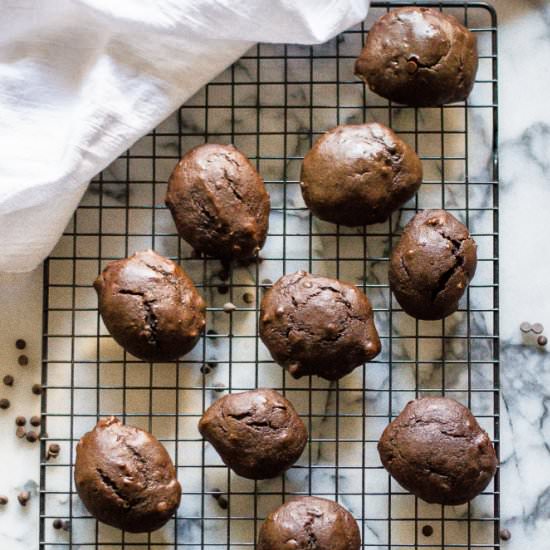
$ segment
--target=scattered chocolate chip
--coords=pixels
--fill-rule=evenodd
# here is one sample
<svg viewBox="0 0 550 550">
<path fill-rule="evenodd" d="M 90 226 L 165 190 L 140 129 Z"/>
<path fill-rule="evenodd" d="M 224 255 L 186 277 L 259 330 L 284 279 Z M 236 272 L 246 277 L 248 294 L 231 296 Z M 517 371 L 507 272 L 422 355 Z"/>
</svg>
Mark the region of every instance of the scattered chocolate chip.
<svg viewBox="0 0 550 550">
<path fill-rule="evenodd" d="M 228 293 L 229 291 L 229 286 L 225 284 L 222 284 L 217 287 L 217 289 L 219 294 L 224 295 Z"/>
<path fill-rule="evenodd" d="M 26 505 L 30 499 L 30 493 L 27 491 L 23 491 L 21 492 L 20 492 L 17 498 L 21 506 L 26 506 Z"/>
<path fill-rule="evenodd" d="M 26 418 L 22 416 L 17 416 L 15 420 L 16 425 L 19 426 L 25 426 L 26 422 Z"/>
<path fill-rule="evenodd" d="M 537 342 L 539 346 L 546 346 L 548 342 L 548 338 L 547 337 L 543 335 L 539 335 L 537 339 Z"/>
<path fill-rule="evenodd" d="M 229 501 L 228 500 L 224 495 L 221 495 L 216 499 L 219 506 L 223 509 L 227 509 L 229 505 Z"/>
<path fill-rule="evenodd" d="M 37 395 L 41 395 L 43 391 L 43 388 L 41 384 L 33 384 L 32 389 L 33 394 Z"/>
<path fill-rule="evenodd" d="M 28 365 L 29 361 L 29 360 L 28 356 L 24 355 L 20 355 L 18 358 L 18 363 L 20 366 L 24 366 Z"/>
<path fill-rule="evenodd" d="M 217 331 L 213 329 L 210 329 L 206 332 L 207 336 L 211 336 L 210 337 L 218 335 L 218 333 Z"/>
<path fill-rule="evenodd" d="M 232 303 L 230 302 L 228 302 L 223 305 L 223 311 L 228 314 L 231 313 L 236 310 L 236 306 Z"/>
<path fill-rule="evenodd" d="M 15 343 L 15 345 L 18 350 L 22 350 L 26 348 L 26 341 L 23 339 L 17 339 Z"/>
<path fill-rule="evenodd" d="M 434 531 L 432 526 L 430 525 L 424 525 L 422 528 L 422 533 L 425 537 L 429 537 L 432 536 Z"/>
<path fill-rule="evenodd" d="M 62 529 L 67 532 L 70 531 L 71 527 L 71 523 L 69 520 L 65 520 L 62 525 Z"/>
<path fill-rule="evenodd" d="M 262 278 L 261 284 L 265 286 L 269 286 L 273 284 L 273 282 L 272 280 L 268 278 L 264 278 L 263 280 Z"/>
<path fill-rule="evenodd" d="M 511 539 L 511 532 L 507 529 L 501 529 L 499 535 L 502 540 L 507 541 Z"/>
<path fill-rule="evenodd" d="M 222 492 L 221 490 L 217 488 L 213 488 L 211 491 L 211 494 L 213 498 L 217 500 L 222 494 Z"/>
<path fill-rule="evenodd" d="M 224 392 L 225 388 L 224 384 L 220 383 L 215 383 L 213 386 L 214 391 L 218 393 Z"/>
<path fill-rule="evenodd" d="M 7 386 L 13 386 L 14 381 L 14 377 L 13 376 L 8 374 L 3 377 L 3 383 Z"/>
<path fill-rule="evenodd" d="M 520 324 L 520 328 L 521 332 L 525 333 L 529 333 L 530 332 L 532 328 L 530 323 L 528 322 L 523 322 Z"/>
<path fill-rule="evenodd" d="M 0 399 L 0 409 L 8 409 L 10 406 L 10 402 L 8 399 L 4 398 Z"/>
<path fill-rule="evenodd" d="M 28 431 L 26 434 L 26 438 L 28 442 L 33 443 L 37 441 L 38 439 L 38 434 L 34 431 Z"/>
<path fill-rule="evenodd" d="M 26 430 L 21 426 L 19 426 L 16 430 L 16 436 L 21 439 L 25 437 L 26 435 Z"/>
<path fill-rule="evenodd" d="M 1 497 L 0 495 L 0 505 L 4 506 L 5 505 L 8 503 L 8 499 L 7 497 L 2 495 Z"/>
<path fill-rule="evenodd" d="M 60 519 L 55 519 L 52 524 L 54 529 L 58 530 L 62 528 L 63 524 L 62 520 Z"/>
<path fill-rule="evenodd" d="M 540 323 L 535 323 L 531 326 L 531 330 L 536 334 L 542 334 L 542 333 L 544 330 L 544 328 L 542 324 Z"/>
<path fill-rule="evenodd" d="M 40 417 L 35 415 L 36 416 L 32 416 L 30 420 L 30 424 L 35 427 L 36 427 L 40 426 L 41 422 L 41 418 Z"/>
<path fill-rule="evenodd" d="M 254 302 L 254 298 L 255 299 L 253 294 L 249 292 L 247 292 L 243 294 L 243 301 L 248 304 L 252 304 Z"/>
<path fill-rule="evenodd" d="M 51 458 L 57 458 L 59 455 L 60 451 L 60 447 L 58 444 L 54 443 L 48 446 L 46 453 L 46 460 L 48 460 Z"/>
<path fill-rule="evenodd" d="M 210 367 L 207 365 L 202 365 L 200 369 L 200 372 L 203 374 L 209 374 L 211 371 Z"/>
<path fill-rule="evenodd" d="M 222 271 L 218 272 L 218 276 L 220 280 L 225 281 L 229 280 L 230 276 L 230 272 L 227 270 L 220 270 Z"/>
</svg>

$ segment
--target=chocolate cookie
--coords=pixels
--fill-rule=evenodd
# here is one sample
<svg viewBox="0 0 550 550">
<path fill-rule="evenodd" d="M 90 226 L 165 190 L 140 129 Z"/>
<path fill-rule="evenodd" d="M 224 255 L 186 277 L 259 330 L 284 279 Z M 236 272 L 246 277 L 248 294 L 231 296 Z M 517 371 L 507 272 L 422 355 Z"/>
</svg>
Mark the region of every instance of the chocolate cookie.
<svg viewBox="0 0 550 550">
<path fill-rule="evenodd" d="M 77 446 L 74 476 L 76 489 L 87 510 L 98 520 L 114 527 L 132 532 L 149 532 L 160 528 L 166 523 L 178 508 L 181 496 L 181 488 L 176 476 L 176 470 L 164 446 L 151 434 L 138 428 L 122 424 L 120 420 L 114 417 L 100 419 L 94 429 L 83 436 Z"/>
<path fill-rule="evenodd" d="M 360 532 L 356 521 L 348 511 L 336 502 L 317 497 L 305 496 L 297 498 L 285 503 L 267 517 L 260 529 L 257 550 L 297 550 L 301 549 L 324 550 L 359 550 L 361 546 Z"/>
<path fill-rule="evenodd" d="M 336 380 L 344 376 L 363 363 L 372 359 L 380 352 L 381 347 L 379 338 L 373 319 L 372 308 L 366 295 L 354 286 L 334 279 L 316 276 L 301 271 L 281 277 L 264 296 L 261 303 L 260 320 L 260 337 L 276 361 L 287 369 L 293 377 L 298 378 L 307 375 L 316 374 L 328 380 Z"/>
<path fill-rule="evenodd" d="M 179 235 L 198 251 L 222 259 L 248 259 L 257 255 L 264 243 L 267 235 L 270 201 L 262 179 L 245 155 L 231 145 L 204 144 L 191 150 L 182 158 L 173 171 L 169 180 L 166 202 L 173 216 Z"/>
<path fill-rule="evenodd" d="M 398 302 L 405 311 L 415 318 L 427 320 L 443 319 L 457 310 L 459 301 L 475 273 L 477 260 L 476 243 L 470 236 L 467 228 L 449 213 L 443 210 L 426 210 L 417 214 L 406 226 L 402 236 L 392 253 L 390 262 L 389 277 L 390 286 Z"/>
<path fill-rule="evenodd" d="M 379 19 L 369 32 L 365 46 L 355 64 L 355 74 L 366 82 L 372 91 L 395 102 L 412 106 L 436 106 L 465 100 L 473 88 L 478 65 L 477 38 L 453 17 L 434 9 L 422 7 L 404 7 L 393 10 Z"/>
<path fill-rule="evenodd" d="M 323 220 L 348 226 L 354 226 L 384 222 L 397 209 L 414 195 L 422 181 L 422 164 L 413 149 L 388 128 L 378 123 L 338 126 L 321 136 L 304 158 L 301 175 L 301 187 L 304 201 L 313 214 Z"/>
<path fill-rule="evenodd" d="M 299 459 L 307 442 L 308 434 L 305 426 L 290 402 L 276 391 L 269 389 L 257 389 L 241 393 L 226 395 L 215 402 L 204 414 L 199 423 L 199 431 L 213 446 L 220 455 L 225 464 L 239 475 L 251 479 L 266 479 L 275 477 L 287 470 Z"/>
<path fill-rule="evenodd" d="M 458 505 L 468 502 L 482 492 L 490 482 L 495 473 L 497 465 L 496 453 L 487 433 L 481 428 L 469 409 L 452 399 L 440 397 L 428 397 L 409 402 L 402 412 L 384 431 L 378 445 L 381 461 L 390 474 L 406 489 L 427 502 L 449 505 Z"/>
<path fill-rule="evenodd" d="M 178 264 L 152 251 L 137 252 L 131 257 L 111 262 L 107 266 L 94 282 L 99 301 L 99 311 L 108 330 L 115 340 L 132 355 L 147 361 L 166 361 L 175 360 L 191 350 L 198 340 L 205 324 L 205 304 L 191 280 Z"/>
</svg>

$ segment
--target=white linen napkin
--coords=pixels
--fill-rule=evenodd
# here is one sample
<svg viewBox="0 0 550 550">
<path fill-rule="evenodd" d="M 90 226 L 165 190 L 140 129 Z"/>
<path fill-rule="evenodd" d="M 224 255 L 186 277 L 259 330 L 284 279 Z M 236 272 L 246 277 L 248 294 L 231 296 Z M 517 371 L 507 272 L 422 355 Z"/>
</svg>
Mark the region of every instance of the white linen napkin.
<svg viewBox="0 0 550 550">
<path fill-rule="evenodd" d="M 91 179 L 137 140 L 156 126 L 195 92 L 240 56 L 255 42 L 320 43 L 364 19 L 368 9 L 369 0 L 0 0 L 0 233 L 2 240 L 0 271 L 30 271 L 44 259 L 58 240 Z"/>
</svg>

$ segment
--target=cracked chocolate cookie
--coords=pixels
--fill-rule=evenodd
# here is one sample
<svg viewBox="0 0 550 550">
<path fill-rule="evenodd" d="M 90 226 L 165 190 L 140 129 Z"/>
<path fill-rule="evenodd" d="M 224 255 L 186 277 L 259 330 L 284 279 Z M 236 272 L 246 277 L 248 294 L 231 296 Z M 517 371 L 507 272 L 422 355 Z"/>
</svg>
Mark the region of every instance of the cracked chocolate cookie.
<svg viewBox="0 0 550 550">
<path fill-rule="evenodd" d="M 268 516 L 262 525 L 259 534 L 257 550 L 278 550 L 282 549 L 303 550 L 309 549 L 320 550 L 359 550 L 361 546 L 360 532 L 356 521 L 348 511 L 336 502 L 321 498 L 308 496 L 296 498 L 282 505 Z"/>
<path fill-rule="evenodd" d="M 93 283 L 99 299 L 99 311 L 106 327 L 115 340 L 127 351 L 138 358 L 148 361 L 167 361 L 174 360 L 189 352 L 196 344 L 205 325 L 205 304 L 191 280 L 178 264 L 152 251 L 144 251 L 127 258 L 110 262 Z"/>
<path fill-rule="evenodd" d="M 221 457 L 224 463 L 240 476 L 251 479 L 267 479 L 275 477 L 287 470 L 299 459 L 305 447 L 308 436 L 305 425 L 290 402 L 276 391 L 269 389 L 258 389 L 250 391 L 227 395 L 217 400 L 204 414 L 199 423 L 199 430 L 206 440 L 211 443 Z"/>
<path fill-rule="evenodd" d="M 179 235 L 198 251 L 214 257 L 226 260 L 237 259 L 245 260 L 257 256 L 267 237 L 270 200 L 261 177 L 244 154 L 231 145 L 204 144 L 189 151 L 180 161 L 172 172 L 168 185 L 166 203 L 173 216 Z"/>
<path fill-rule="evenodd" d="M 413 196 L 422 183 L 422 164 L 414 150 L 387 127 L 377 123 L 338 126 L 321 136 L 304 158 L 301 174 L 301 187 L 304 201 L 313 214 L 323 220 L 348 226 L 354 226 L 384 222 L 397 209 Z"/>
<path fill-rule="evenodd" d="M 363 363 L 372 359 L 380 352 L 381 345 L 373 319 L 372 308 L 366 295 L 353 285 L 329 278 L 316 276 L 301 271 L 281 277 L 264 296 L 261 303 L 260 320 L 260 337 L 276 361 L 290 372 L 294 378 L 315 374 L 328 380 L 336 380 L 346 375 Z"/>
<path fill-rule="evenodd" d="M 122 424 L 118 418 L 110 417 L 100 420 L 92 431 L 85 434 L 77 444 L 74 476 L 76 489 L 87 510 L 98 520 L 111 526 L 131 532 L 149 532 L 160 528 L 166 523 L 178 508 L 181 496 L 181 488 L 176 476 L 176 470 L 164 446 L 151 434 L 138 428 Z"/>
<path fill-rule="evenodd" d="M 427 502 L 448 505 L 464 504 L 474 498 L 486 488 L 495 474 L 497 463 L 496 453 L 488 435 L 479 425 L 469 409 L 453 399 L 438 397 L 428 397 L 409 402 L 401 413 L 384 431 L 377 447 L 383 465 L 396 481 L 406 489 Z"/>
<path fill-rule="evenodd" d="M 449 213 L 443 210 L 426 210 L 417 214 L 406 226 L 402 236 L 392 253 L 390 262 L 389 277 L 390 286 L 398 302 L 406 312 L 417 319 L 430 320 L 442 319 L 456 311 L 461 297 L 475 273 L 477 260 L 476 243 L 470 236 L 467 228 Z"/>
<path fill-rule="evenodd" d="M 389 12 L 377 21 L 369 32 L 365 46 L 355 64 L 355 74 L 367 83 L 371 90 L 381 96 L 401 104 L 413 106 L 436 106 L 465 100 L 473 88 L 478 65 L 477 38 L 453 17 L 435 9 L 422 7 L 403 7 Z"/>
</svg>

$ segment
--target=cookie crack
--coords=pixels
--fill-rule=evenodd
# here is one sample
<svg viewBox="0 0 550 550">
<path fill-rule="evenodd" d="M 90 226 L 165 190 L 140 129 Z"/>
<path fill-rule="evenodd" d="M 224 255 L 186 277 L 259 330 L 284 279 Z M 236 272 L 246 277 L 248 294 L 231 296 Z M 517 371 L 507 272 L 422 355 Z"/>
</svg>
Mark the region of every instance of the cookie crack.
<svg viewBox="0 0 550 550">
<path fill-rule="evenodd" d="M 464 257 L 460 253 L 460 249 L 465 239 L 453 239 L 450 235 L 446 234 L 443 228 L 435 228 L 436 231 L 446 240 L 451 244 L 454 261 L 453 265 L 440 276 L 436 284 L 436 286 L 433 290 L 431 296 L 432 301 L 436 300 L 439 294 L 445 290 L 449 281 L 456 271 L 463 268 L 464 264 Z"/>
<path fill-rule="evenodd" d="M 96 472 L 98 475 L 103 485 L 111 491 L 122 503 L 124 509 L 128 509 L 135 501 L 134 499 L 130 499 L 123 493 L 122 489 L 118 487 L 117 483 L 101 468 L 96 468 Z"/>
<path fill-rule="evenodd" d="M 154 345 L 158 345 L 158 333 L 157 329 L 158 325 L 158 318 L 153 310 L 153 305 L 157 300 L 154 298 L 146 298 L 145 291 L 141 291 L 130 289 L 125 289 L 123 288 L 118 290 L 118 294 L 136 296 L 140 298 L 143 306 L 145 327 L 148 332 L 147 343 Z"/>
</svg>

